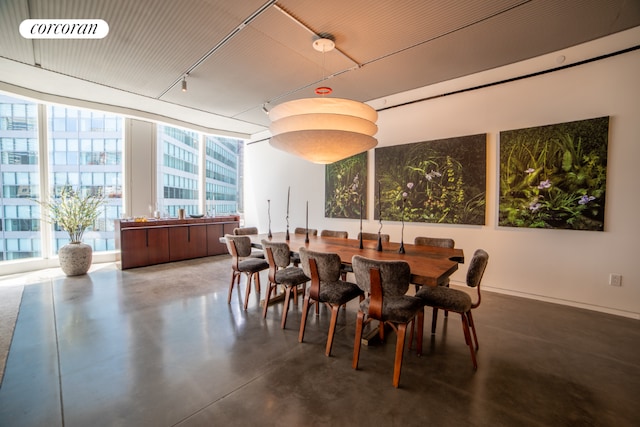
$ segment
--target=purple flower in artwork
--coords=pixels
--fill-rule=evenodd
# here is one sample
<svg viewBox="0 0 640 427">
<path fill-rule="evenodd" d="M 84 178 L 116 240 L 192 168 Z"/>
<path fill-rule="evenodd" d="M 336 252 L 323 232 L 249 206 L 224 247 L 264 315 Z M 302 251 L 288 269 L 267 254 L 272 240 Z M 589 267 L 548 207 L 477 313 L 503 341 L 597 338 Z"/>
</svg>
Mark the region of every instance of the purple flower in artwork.
<svg viewBox="0 0 640 427">
<path fill-rule="evenodd" d="M 414 184 L 413 182 L 408 182 L 407 185 L 408 189 L 411 190 L 413 188 Z"/>
<path fill-rule="evenodd" d="M 541 203 L 536 202 L 532 202 L 529 206 L 529 209 L 533 212 L 537 211 L 541 206 Z"/>
<path fill-rule="evenodd" d="M 529 169 L 525 170 L 525 173 L 530 174 L 534 172 L 536 170 L 532 168 L 527 168 Z"/>
<path fill-rule="evenodd" d="M 403 192 L 402 195 L 403 198 L 407 198 L 408 194 L 407 192 Z"/>
<path fill-rule="evenodd" d="M 593 196 L 583 195 L 578 202 L 580 205 L 584 205 L 590 202 L 591 201 L 595 200 L 595 197 Z"/>
<path fill-rule="evenodd" d="M 543 181 L 542 180 L 538 186 L 538 189 L 546 189 L 551 187 L 551 183 L 549 179 L 546 180 Z"/>
</svg>

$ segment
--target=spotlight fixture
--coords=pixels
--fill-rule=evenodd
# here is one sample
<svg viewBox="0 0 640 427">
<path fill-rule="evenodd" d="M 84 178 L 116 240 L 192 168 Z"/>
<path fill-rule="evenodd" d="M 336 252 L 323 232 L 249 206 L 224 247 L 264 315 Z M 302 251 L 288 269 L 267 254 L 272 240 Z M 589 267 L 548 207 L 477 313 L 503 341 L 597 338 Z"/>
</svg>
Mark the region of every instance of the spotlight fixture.
<svg viewBox="0 0 640 427">
<path fill-rule="evenodd" d="M 266 104 L 263 104 L 261 109 L 262 109 L 263 112 L 267 115 L 269 115 L 269 111 L 266 107 Z"/>
<path fill-rule="evenodd" d="M 182 80 L 181 86 L 182 90 L 182 92 L 187 92 L 187 85 L 186 76 L 184 76 Z"/>
</svg>

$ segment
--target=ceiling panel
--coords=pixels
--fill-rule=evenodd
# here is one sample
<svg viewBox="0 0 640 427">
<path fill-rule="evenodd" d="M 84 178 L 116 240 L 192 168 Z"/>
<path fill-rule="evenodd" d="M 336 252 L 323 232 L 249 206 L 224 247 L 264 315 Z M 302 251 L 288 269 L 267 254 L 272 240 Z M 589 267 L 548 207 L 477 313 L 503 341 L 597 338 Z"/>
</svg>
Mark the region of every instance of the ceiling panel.
<svg viewBox="0 0 640 427">
<path fill-rule="evenodd" d="M 142 104 L 129 101 L 137 95 L 163 106 L 167 116 L 178 110 L 184 117 L 184 107 L 192 109 L 195 118 L 210 115 L 213 123 L 236 123 L 233 131 L 248 132 L 266 128 L 269 119 L 260 109 L 291 99 L 314 96 L 313 89 L 320 84 L 333 87 L 333 96 L 368 101 L 556 51 L 640 25 L 640 1 L 636 0 L 395 0 L 245 0 L 239 1 L 217 0 L 107 0 L 0 0 L 0 56 L 23 66 L 42 65 L 23 73 L 2 73 L 7 83 L 55 94 L 64 94 L 55 78 L 35 77 L 49 71 L 59 76 L 70 76 L 83 88 L 81 98 L 136 109 Z M 81 18 L 104 19 L 110 26 L 109 36 L 100 40 L 25 40 L 18 34 L 19 23 L 28 18 Z M 335 40 L 338 50 L 323 55 L 312 49 L 311 44 L 318 34 L 328 34 Z M 180 91 L 179 81 L 187 70 L 189 91 Z M 88 81 L 95 83 L 100 90 L 83 90 Z M 104 91 L 110 88 L 117 89 L 105 100 Z M 324 77 L 336 76 L 322 83 Z"/>
</svg>

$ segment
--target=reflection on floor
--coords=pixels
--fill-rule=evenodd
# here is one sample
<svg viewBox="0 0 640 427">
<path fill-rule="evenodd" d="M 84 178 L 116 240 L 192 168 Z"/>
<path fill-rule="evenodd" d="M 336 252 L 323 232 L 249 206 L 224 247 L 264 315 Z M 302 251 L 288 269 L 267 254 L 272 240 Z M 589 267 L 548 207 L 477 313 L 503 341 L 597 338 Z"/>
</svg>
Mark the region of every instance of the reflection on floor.
<svg viewBox="0 0 640 427">
<path fill-rule="evenodd" d="M 580 425 L 628 426 L 640 424 L 640 334 L 639 321 L 594 312 L 485 292 L 482 306 L 474 313 L 480 341 L 479 370 L 474 373 L 458 316 L 440 321 L 436 335 L 432 337 L 427 323 L 423 357 L 406 351 L 399 390 L 391 386 L 395 335 L 391 332 L 387 343 L 362 348 L 359 370 L 351 369 L 356 303 L 341 312 L 331 358 L 323 355 L 330 313 L 322 308 L 318 317 L 311 315 L 303 344 L 296 342 L 301 306 L 294 304 L 285 330 L 280 329 L 281 303 L 270 308 L 266 320 L 262 318 L 258 295 L 253 291 L 248 311 L 242 311 L 242 292 L 235 293 L 231 305 L 226 304 L 231 258 L 223 256 L 123 271 L 105 267 L 83 277 L 52 277 L 26 287 L 0 393 L 0 426 L 157 426 L 264 425 L 293 426 L 338 425 L 484 425 L 525 426 Z"/>
</svg>

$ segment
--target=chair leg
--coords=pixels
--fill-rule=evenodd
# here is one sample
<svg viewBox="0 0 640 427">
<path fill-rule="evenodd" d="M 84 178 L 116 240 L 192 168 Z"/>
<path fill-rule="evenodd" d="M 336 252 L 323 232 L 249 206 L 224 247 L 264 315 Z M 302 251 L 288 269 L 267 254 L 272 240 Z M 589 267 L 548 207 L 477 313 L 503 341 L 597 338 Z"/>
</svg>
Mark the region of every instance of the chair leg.
<svg viewBox="0 0 640 427">
<path fill-rule="evenodd" d="M 263 311 L 263 318 L 266 318 L 267 310 L 269 305 L 270 299 L 272 292 L 277 286 L 277 284 L 270 282 L 269 282 L 267 291 L 265 297 Z"/>
<path fill-rule="evenodd" d="M 300 326 L 299 335 L 299 342 L 302 344 L 305 331 L 306 324 L 310 301 L 309 295 L 306 295 L 304 301 L 302 312 L 301 322 Z"/>
<path fill-rule="evenodd" d="M 464 313 L 461 314 L 462 320 L 462 325 L 466 343 L 469 347 L 474 370 L 477 370 L 477 363 L 475 351 L 470 332 L 469 325 L 466 314 Z"/>
<path fill-rule="evenodd" d="M 246 312 L 248 305 L 251 290 L 251 286 L 252 278 L 255 273 L 251 273 L 247 274 L 246 292 L 244 304 L 244 309 Z"/>
<path fill-rule="evenodd" d="M 341 306 L 337 305 L 331 306 L 332 311 L 332 315 L 330 324 L 330 328 L 328 334 L 326 347 L 325 352 L 325 356 L 330 356 L 336 326 L 338 314 Z"/>
<path fill-rule="evenodd" d="M 260 274 L 259 272 L 255 272 L 254 274 L 255 278 L 254 280 L 255 286 L 256 291 L 258 295 L 260 294 L 261 290 Z"/>
<path fill-rule="evenodd" d="M 359 356 L 361 347 L 361 342 L 363 330 L 364 316 L 364 312 L 359 310 L 357 314 L 356 328 L 354 345 L 354 349 L 352 365 L 353 369 L 357 369 L 359 360 Z"/>
<path fill-rule="evenodd" d="M 405 323 L 397 325 L 397 338 L 395 360 L 394 364 L 393 385 L 394 387 L 398 388 L 401 371 L 405 339 L 407 323 L 406 325 Z"/>
<path fill-rule="evenodd" d="M 417 355 L 422 355 L 423 343 L 424 316 L 424 309 L 422 309 L 418 312 L 417 319 L 413 319 L 412 326 L 413 331 L 415 321 L 419 322 L 418 323 L 417 328 Z"/>
<path fill-rule="evenodd" d="M 281 328 L 284 329 L 286 324 L 287 317 L 289 306 L 289 302 L 291 295 L 292 286 L 285 286 L 285 290 L 284 303 L 282 317 L 281 324 Z M 295 285 L 294 287 L 293 286 L 295 292 Z"/>
<path fill-rule="evenodd" d="M 232 273 L 232 275 L 228 293 L 228 304 L 230 304 L 231 303 L 232 293 L 234 286 L 234 284 L 238 275 L 234 270 Z"/>
<path fill-rule="evenodd" d="M 435 334 L 437 324 L 437 320 L 438 310 L 436 307 L 433 307 L 432 322 L 431 333 L 434 334 Z"/>
<path fill-rule="evenodd" d="M 472 312 L 470 311 L 466 313 L 468 319 L 469 327 L 473 335 L 474 340 L 475 344 L 475 347 L 476 353 L 479 349 L 479 345 L 477 337 L 475 325 L 472 316 Z"/>
</svg>

